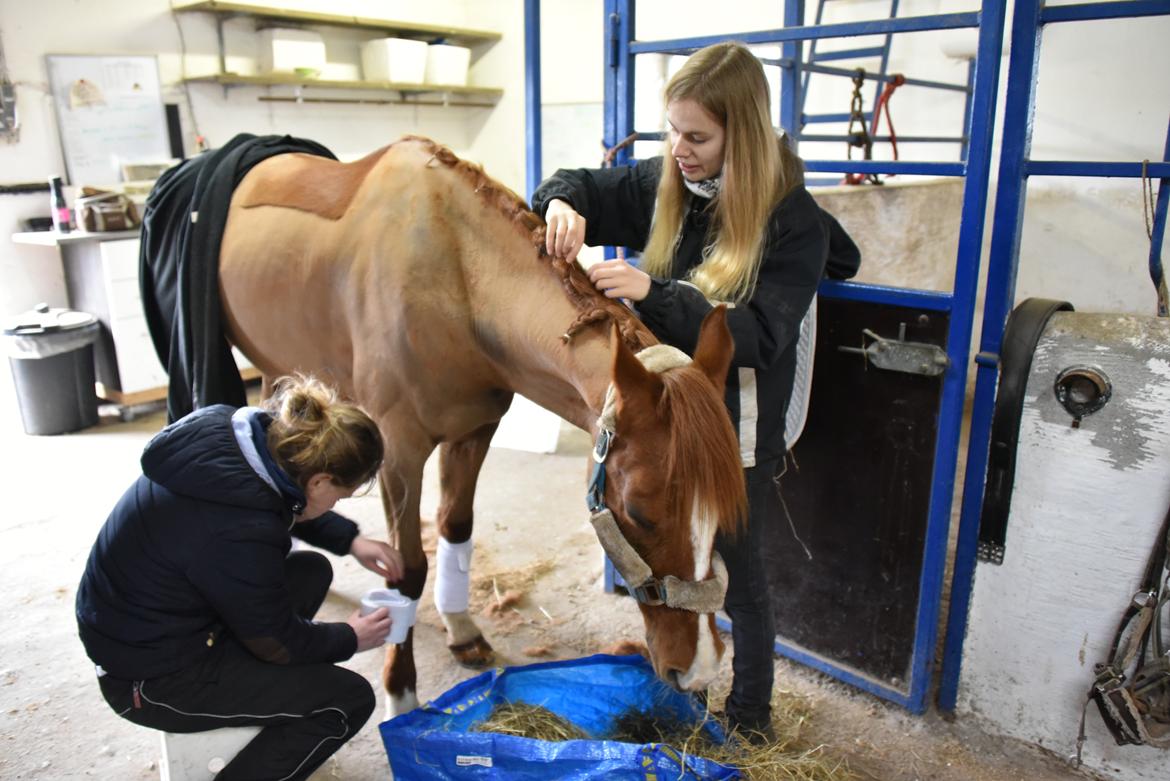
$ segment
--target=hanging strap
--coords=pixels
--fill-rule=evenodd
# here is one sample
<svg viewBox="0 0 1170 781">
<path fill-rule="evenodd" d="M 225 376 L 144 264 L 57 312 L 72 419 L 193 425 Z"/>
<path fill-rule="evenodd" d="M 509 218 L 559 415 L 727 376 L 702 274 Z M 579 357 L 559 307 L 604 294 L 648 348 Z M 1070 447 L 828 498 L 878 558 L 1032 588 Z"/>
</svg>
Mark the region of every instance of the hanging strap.
<svg viewBox="0 0 1170 781">
<path fill-rule="evenodd" d="M 1170 734 L 1151 734 L 1143 717 L 1150 712 L 1134 697 L 1155 697 L 1157 688 L 1170 687 L 1170 666 L 1163 655 L 1160 612 L 1170 597 L 1170 586 L 1163 574 L 1170 554 L 1170 507 L 1167 512 L 1148 559 L 1140 586 L 1124 612 L 1116 630 L 1107 662 L 1095 666 L 1096 678 L 1083 705 L 1076 745 L 1076 764 L 1081 765 L 1085 733 L 1086 712 L 1090 702 L 1096 702 L 1106 726 L 1119 745 L 1142 744 L 1170 747 Z M 1126 686 L 1126 672 L 1136 659 L 1139 664 L 1131 686 Z M 1144 664 L 1151 637 L 1156 659 L 1149 665 Z"/>
</svg>

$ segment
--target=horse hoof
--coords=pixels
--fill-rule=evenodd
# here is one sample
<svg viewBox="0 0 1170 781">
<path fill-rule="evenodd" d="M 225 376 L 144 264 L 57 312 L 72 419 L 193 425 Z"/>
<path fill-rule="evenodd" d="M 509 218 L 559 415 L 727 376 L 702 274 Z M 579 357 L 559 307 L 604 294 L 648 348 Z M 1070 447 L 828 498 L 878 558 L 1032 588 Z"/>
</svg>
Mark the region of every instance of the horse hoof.
<svg viewBox="0 0 1170 781">
<path fill-rule="evenodd" d="M 480 635 L 470 641 L 448 647 L 457 663 L 465 667 L 473 669 L 483 669 L 489 667 L 494 663 L 495 657 L 494 652 L 490 644 Z"/>
</svg>

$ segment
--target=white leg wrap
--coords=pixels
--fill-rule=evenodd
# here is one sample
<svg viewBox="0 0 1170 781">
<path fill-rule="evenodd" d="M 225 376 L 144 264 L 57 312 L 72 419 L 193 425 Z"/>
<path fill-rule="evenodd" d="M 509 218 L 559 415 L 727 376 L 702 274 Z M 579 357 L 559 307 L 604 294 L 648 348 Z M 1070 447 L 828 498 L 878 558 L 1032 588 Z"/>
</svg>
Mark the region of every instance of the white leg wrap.
<svg viewBox="0 0 1170 781">
<path fill-rule="evenodd" d="M 453 545 L 440 537 L 437 548 L 436 565 L 435 604 L 440 613 L 458 613 L 467 611 L 469 606 L 470 576 L 470 564 L 472 552 L 472 540 Z"/>
</svg>

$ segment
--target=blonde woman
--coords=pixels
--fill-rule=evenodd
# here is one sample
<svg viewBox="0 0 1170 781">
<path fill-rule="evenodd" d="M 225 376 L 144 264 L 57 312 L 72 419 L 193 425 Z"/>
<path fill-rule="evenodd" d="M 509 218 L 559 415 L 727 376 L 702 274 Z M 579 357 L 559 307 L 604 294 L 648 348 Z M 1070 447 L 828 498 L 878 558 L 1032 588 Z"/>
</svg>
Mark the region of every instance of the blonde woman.
<svg viewBox="0 0 1170 781">
<path fill-rule="evenodd" d="M 355 523 L 331 511 L 336 502 L 372 480 L 383 458 L 383 442 L 375 423 L 357 407 L 339 400 L 333 390 L 315 379 L 300 376 L 280 379 L 266 409 L 213 406 L 201 409 L 164 428 L 146 447 L 141 460 L 143 472 L 114 508 L 93 546 L 77 595 L 76 611 L 81 639 L 98 672 L 100 691 L 117 714 L 136 724 L 181 734 L 246 724 L 264 728 L 218 775 L 218 779 L 304 779 L 356 733 L 372 713 L 376 698 L 363 676 L 334 665 L 357 653 L 380 646 L 391 625 L 386 609 L 334 623 L 312 621 L 332 581 L 332 567 L 323 554 L 290 550 L 293 536 L 339 555 L 350 554 L 383 580 L 398 580 L 404 568 L 400 554 L 387 544 L 360 536 Z"/>
<path fill-rule="evenodd" d="M 706 47 L 692 55 L 665 87 L 668 132 L 663 156 L 642 161 L 635 166 L 600 170 L 560 170 L 536 190 L 532 206 L 547 222 L 546 249 L 550 255 L 573 260 L 584 244 L 623 245 L 642 252 L 638 266 L 620 259 L 596 263 L 587 270 L 592 283 L 609 297 L 627 299 L 659 339 L 689 352 L 694 350 L 702 317 L 717 301 L 734 304 L 727 317 L 736 346 L 725 397 L 740 438 L 751 507 L 747 533 L 716 541 L 730 573 L 725 608 L 733 623 L 733 685 L 725 707 L 728 723 L 753 739 L 773 739 L 770 711 L 775 627 L 761 552 L 761 529 L 781 517 L 772 479 L 786 451 L 784 423 L 794 378 L 798 329 L 824 275 L 847 279 L 856 272 L 860 260 L 857 248 L 835 219 L 820 209 L 803 185 L 802 165 L 771 125 L 768 86 L 761 65 L 744 45 L 731 42 Z"/>
</svg>

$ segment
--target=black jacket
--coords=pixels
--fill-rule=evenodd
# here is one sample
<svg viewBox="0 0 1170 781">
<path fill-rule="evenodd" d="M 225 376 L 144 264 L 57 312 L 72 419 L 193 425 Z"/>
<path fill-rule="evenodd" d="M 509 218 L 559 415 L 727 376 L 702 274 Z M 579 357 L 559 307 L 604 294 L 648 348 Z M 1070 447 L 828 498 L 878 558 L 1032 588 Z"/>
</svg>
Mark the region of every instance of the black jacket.
<svg viewBox="0 0 1170 781">
<path fill-rule="evenodd" d="M 253 166 L 274 155 L 297 152 L 335 158 L 329 150 L 314 142 L 287 136 L 256 136 L 239 133 L 223 147 L 192 158 L 162 174 L 154 186 L 145 204 L 139 260 L 140 290 L 144 313 L 157 355 L 168 374 L 168 421 L 174 421 L 197 408 L 221 403 L 243 406 L 247 398 L 222 325 L 218 275 L 220 249 L 233 191 Z"/>
<path fill-rule="evenodd" d="M 846 278 L 855 275 L 861 259 L 855 244 L 832 216 L 822 210 L 802 184 L 790 192 L 776 207 L 767 223 L 767 237 L 757 284 L 749 300 L 728 310 L 728 322 L 736 348 L 727 382 L 726 401 L 739 435 L 744 466 L 751 466 L 778 458 L 785 453 L 784 423 L 794 380 L 798 329 L 823 277 Z M 635 166 L 598 169 L 559 170 L 533 194 L 533 208 L 543 216 L 548 202 L 554 198 L 566 201 L 586 219 L 586 244 L 621 245 L 641 251 L 649 238 L 662 162 L 661 157 L 644 160 Z M 648 296 L 636 305 L 640 317 L 660 340 L 693 354 L 702 318 L 714 305 L 694 286 L 682 280 L 702 261 L 702 250 L 708 240 L 711 201 L 692 195 L 669 279 L 653 279 Z"/>
<path fill-rule="evenodd" d="M 143 473 L 116 504 L 92 548 L 77 595 L 76 612 L 80 635 L 90 658 L 112 676 L 133 680 L 147 679 L 193 667 L 222 651 L 224 635 L 233 636 L 264 661 L 293 664 L 343 661 L 356 651 L 356 635 L 346 623 L 314 623 L 295 614 L 284 581 L 284 560 L 291 547 L 292 505 L 304 499 L 283 472 L 273 482 L 292 489 L 278 492 L 246 458 L 239 439 L 251 433 L 253 459 L 271 477 L 274 468 L 263 441 L 267 414 L 247 407 L 236 415 L 238 433 L 232 429 L 234 408 L 218 405 L 202 409 L 164 428 L 147 446 L 142 457 Z M 295 526 L 296 535 L 308 542 L 344 556 L 358 532 L 355 524 L 333 512 Z"/>
</svg>

